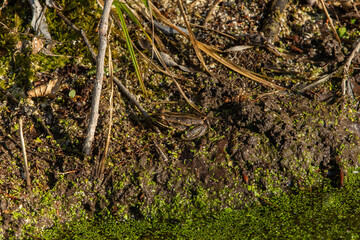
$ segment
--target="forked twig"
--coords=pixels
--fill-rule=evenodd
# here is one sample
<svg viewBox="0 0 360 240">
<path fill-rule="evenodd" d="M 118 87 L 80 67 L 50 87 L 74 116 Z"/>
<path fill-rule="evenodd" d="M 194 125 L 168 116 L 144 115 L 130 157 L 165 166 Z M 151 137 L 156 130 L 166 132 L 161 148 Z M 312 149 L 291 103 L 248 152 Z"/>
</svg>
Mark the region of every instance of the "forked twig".
<svg viewBox="0 0 360 240">
<path fill-rule="evenodd" d="M 30 192 L 31 186 L 30 175 L 28 167 L 28 164 L 26 150 L 25 142 L 23 134 L 23 130 L 22 117 L 20 117 L 19 120 L 19 128 L 20 136 L 21 146 L 23 154 L 25 167 L 26 183 L 28 189 Z"/>
</svg>

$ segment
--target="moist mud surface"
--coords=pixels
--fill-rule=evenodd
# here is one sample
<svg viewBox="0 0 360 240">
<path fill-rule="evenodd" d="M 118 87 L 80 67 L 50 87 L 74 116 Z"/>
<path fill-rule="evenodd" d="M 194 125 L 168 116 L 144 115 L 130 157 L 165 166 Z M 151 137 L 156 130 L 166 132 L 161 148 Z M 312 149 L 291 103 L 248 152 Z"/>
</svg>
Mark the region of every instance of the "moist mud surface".
<svg viewBox="0 0 360 240">
<path fill-rule="evenodd" d="M 210 57 L 204 57 L 211 76 L 203 70 L 190 43 L 179 35 L 167 36 L 156 30 L 165 51 L 181 65 L 192 70 L 188 72 L 176 67 L 171 68 L 184 92 L 203 114 L 196 112 L 185 100 L 171 78 L 151 68 L 145 60 L 139 60 L 146 75 L 145 86 L 150 94 L 146 97 L 142 94 L 130 60 L 121 51 L 126 51 L 124 42 L 114 30 L 112 44 L 117 47 L 114 54 L 115 74 L 151 115 L 158 132 L 154 130 L 130 101 L 114 86 L 114 114 L 109 149 L 103 174 L 99 174 L 99 164 L 104 155 L 109 122 L 109 98 L 111 89 L 108 79 L 104 81 L 99 120 L 91 157 L 81 154 L 90 112 L 95 67 L 87 62 L 64 60 L 64 64 L 50 71 L 31 70 L 31 64 L 22 67 L 30 71 L 29 76 L 15 67 L 24 63 L 30 52 L 16 52 L 15 41 L 7 47 L 1 45 L 0 55 L 7 70 L 2 78 L 0 145 L 0 188 L 1 236 L 25 237 L 27 231 L 36 235 L 44 229 L 85 216 L 90 217 L 99 214 L 109 214 L 124 218 L 140 219 L 159 214 L 164 205 L 178 203 L 183 211 L 200 203 L 211 209 L 241 209 L 245 204 L 283 193 L 292 193 L 294 189 L 312 191 L 323 186 L 324 182 L 330 182 L 335 188 L 345 185 L 348 170 L 359 167 L 359 141 L 360 129 L 358 95 L 359 81 L 359 54 L 353 60 L 349 80 L 352 97 L 342 95 L 342 74 L 336 74 L 350 54 L 359 35 L 357 10 L 360 4 L 334 6 L 329 13 L 339 17 L 335 25 L 346 29 L 341 38 L 341 44 L 335 39 L 320 5 L 310 6 L 303 2 L 287 4 L 278 35 L 273 41 L 275 48 L 284 50 L 287 56 L 276 54 L 262 41 L 261 28 L 269 14 L 270 4 L 265 1 L 222 1 L 207 24 L 207 28 L 230 34 L 233 38 L 200 28 L 194 28 L 197 40 L 224 50 L 233 46 L 251 44 L 254 48 L 236 52 L 222 52 L 223 57 L 244 68 L 268 76 L 267 80 L 286 89 L 282 91 L 272 89 L 250 79 L 222 65 Z M 52 97 L 27 97 L 26 92 L 38 82 L 47 82 L 52 79 L 62 79 L 59 91 Z M 200 119 L 205 123 L 198 136 L 187 140 L 186 135 L 198 127 L 164 119 L 163 112 Z M 186 4 L 189 22 L 201 25 L 210 8 L 205 0 L 194 4 Z M 175 24 L 185 26 L 174 1 L 153 3 Z M 22 117 L 31 185 L 27 187 L 19 129 L 19 118 Z M 332 74 L 329 80 L 305 90 L 304 88 L 327 74 Z M 10 4 L 3 13 L 9 26 L 15 25 L 5 16 L 19 9 Z M 13 72 L 22 77 L 32 76 L 26 82 L 10 82 Z M 136 27 L 129 22 L 130 31 L 136 32 Z M 144 54 L 151 58 L 151 51 L 143 50 Z M 102 13 L 94 2 L 90 2 L 98 12 Z M 7 30 L 1 29 L 2 34 L 11 34 Z M 9 65 L 5 60 L 14 56 Z M 53 48 L 61 53 L 62 48 Z M 54 17 L 54 22 L 62 20 Z"/>
</svg>

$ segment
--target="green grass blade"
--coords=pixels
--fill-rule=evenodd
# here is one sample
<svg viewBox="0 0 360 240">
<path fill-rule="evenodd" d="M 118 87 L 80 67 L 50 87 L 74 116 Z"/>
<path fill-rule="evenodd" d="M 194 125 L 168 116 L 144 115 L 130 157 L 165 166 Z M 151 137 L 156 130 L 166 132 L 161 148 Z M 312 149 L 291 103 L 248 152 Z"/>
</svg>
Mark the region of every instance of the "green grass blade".
<svg viewBox="0 0 360 240">
<path fill-rule="evenodd" d="M 135 70 L 137 77 L 139 80 L 139 82 L 141 89 L 145 95 L 146 97 L 147 95 L 144 84 L 143 79 L 142 79 L 140 70 L 135 54 L 129 34 L 125 21 L 124 16 L 123 18 L 123 13 L 121 9 L 120 4 L 118 1 L 115 1 L 114 5 L 116 9 L 121 23 L 122 29 L 124 33 L 127 46 L 128 50 L 129 50 L 130 54 Z"/>
<path fill-rule="evenodd" d="M 143 26 L 140 22 L 138 18 L 127 5 L 127 4 L 119 2 L 118 0 L 115 0 L 113 4 L 116 8 L 120 8 L 126 15 L 130 17 L 132 21 L 138 25 L 141 29 L 146 37 L 148 38 L 150 42 L 152 42 L 150 37 L 146 32 L 146 31 Z"/>
<path fill-rule="evenodd" d="M 114 5 L 115 5 L 121 9 L 121 11 L 128 15 L 134 23 L 136 23 L 139 27 L 143 28 L 143 27 L 138 19 L 133 13 L 127 5 L 118 1 L 114 1 Z"/>
</svg>

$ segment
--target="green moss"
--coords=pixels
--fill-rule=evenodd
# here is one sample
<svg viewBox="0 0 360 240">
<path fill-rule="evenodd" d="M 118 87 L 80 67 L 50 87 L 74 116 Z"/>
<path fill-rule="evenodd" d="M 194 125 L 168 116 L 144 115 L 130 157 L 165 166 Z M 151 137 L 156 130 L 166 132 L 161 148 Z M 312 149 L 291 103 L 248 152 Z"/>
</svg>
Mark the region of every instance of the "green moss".
<svg viewBox="0 0 360 240">
<path fill-rule="evenodd" d="M 47 230 L 43 236 L 47 239 L 143 239 L 156 239 L 160 238 L 183 239 L 236 239 L 240 236 L 245 239 L 254 238 L 268 239 L 285 238 L 307 239 L 340 237 L 348 239 L 360 237 L 360 223 L 356 220 L 360 210 L 359 174 L 350 174 L 346 187 L 340 190 L 334 189 L 327 185 L 321 192 L 312 193 L 305 191 L 301 191 L 296 194 L 289 195 L 283 194 L 266 199 L 264 205 L 251 204 L 240 210 L 229 208 L 214 211 L 214 205 L 221 205 L 221 201 L 210 201 L 207 190 L 198 188 L 196 197 L 191 200 L 179 196 L 175 197 L 173 203 L 167 203 L 163 198 L 156 198 L 155 203 L 146 210 L 147 214 L 143 220 L 122 220 L 111 217 L 105 217 L 91 220 L 85 219 L 67 224 L 54 229 Z"/>
</svg>

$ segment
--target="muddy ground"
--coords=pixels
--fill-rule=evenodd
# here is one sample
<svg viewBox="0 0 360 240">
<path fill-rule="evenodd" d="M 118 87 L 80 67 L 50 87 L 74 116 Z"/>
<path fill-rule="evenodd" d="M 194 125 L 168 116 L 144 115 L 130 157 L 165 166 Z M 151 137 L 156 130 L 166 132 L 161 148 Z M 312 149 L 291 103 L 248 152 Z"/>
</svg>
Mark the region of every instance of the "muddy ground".
<svg viewBox="0 0 360 240">
<path fill-rule="evenodd" d="M 82 49 L 87 49 L 76 32 L 62 45 L 53 47 L 53 54 L 76 55 L 74 59 L 49 56 L 17 49 L 16 43 L 30 37 L 18 34 L 29 25 L 31 10 L 21 10 L 10 3 L 2 12 L 2 20 L 13 32 L 6 28 L 0 29 L 5 39 L 1 44 L 2 77 L 0 148 L 0 189 L 1 235 L 5 238 L 9 236 L 24 236 L 26 231 L 36 235 L 42 230 L 78 217 L 110 214 L 125 218 L 142 218 L 161 213 L 162 205 L 178 203 L 185 209 L 201 198 L 208 209 L 231 208 L 237 209 L 252 201 L 260 201 L 277 194 L 299 190 L 313 191 L 328 180 L 335 188 L 346 184 L 347 172 L 354 167 L 359 167 L 359 109 L 360 57 L 357 53 L 351 63 L 349 83 L 354 96 L 343 96 L 341 83 L 344 76 L 341 68 L 355 47 L 359 36 L 360 4 L 343 1 L 329 1 L 327 6 L 342 43 L 335 38 L 320 2 L 311 6 L 305 1 L 289 1 L 282 15 L 280 28 L 272 41 L 278 53 L 271 51 L 259 35 L 271 14 L 271 1 L 241 1 L 223 0 L 215 10 L 206 27 L 233 36 L 227 37 L 216 32 L 194 27 L 197 40 L 224 50 L 237 45 L 253 45 L 251 49 L 235 52 L 224 52 L 220 54 L 239 66 L 268 77 L 267 80 L 288 90 L 277 91 L 247 78 L 204 55 L 205 61 L 210 70 L 211 75 L 203 70 L 190 43 L 179 35 L 166 35 L 155 29 L 163 44 L 161 48 L 169 54 L 180 64 L 192 70 L 186 73 L 175 67 L 171 68 L 187 96 L 202 110 L 202 116 L 188 105 L 171 79 L 153 68 L 139 56 L 149 96 L 145 96 L 141 91 L 123 40 L 117 30 L 113 30 L 113 41 L 115 74 L 154 118 L 165 112 L 175 112 L 202 119 L 206 116 L 207 131 L 202 135 L 188 141 L 186 133 L 198 126 L 190 126 L 183 131 L 167 120 L 157 125 L 161 133 L 154 130 L 130 101 L 115 86 L 114 101 L 114 113 L 109 151 L 103 175 L 98 176 L 97 169 L 104 152 L 109 122 L 109 107 L 110 85 L 106 79 L 101 102 L 100 117 L 91 157 L 82 155 L 82 147 L 89 118 L 95 69 L 89 53 L 77 52 L 63 52 L 64 46 L 75 39 Z M 77 6 L 63 2 L 63 13 L 87 30 L 86 25 L 75 11 L 84 12 L 94 19 L 89 29 L 95 30 L 101 11 L 94 1 Z M 202 24 L 214 2 L 197 1 L 184 3 L 190 23 Z M 61 86 L 55 96 L 29 98 L 26 92 L 38 84 L 61 78 Z M 175 24 L 185 27 L 177 4 L 172 1 L 155 1 L 155 6 Z M 27 188 L 19 130 L 19 117 L 22 119 L 32 187 Z M 50 31 L 57 29 L 59 38 L 61 31 L 73 31 L 49 8 Z M 136 46 L 141 48 L 137 40 L 141 38 L 141 30 L 129 21 L 129 30 Z M 327 74 L 332 74 L 328 80 L 306 90 L 301 90 Z M 152 51 L 142 50 L 150 58 Z M 34 55 L 41 55 L 40 59 L 30 57 Z M 90 37 L 97 46 L 96 37 Z M 36 64 L 42 65 L 41 72 Z"/>
</svg>

